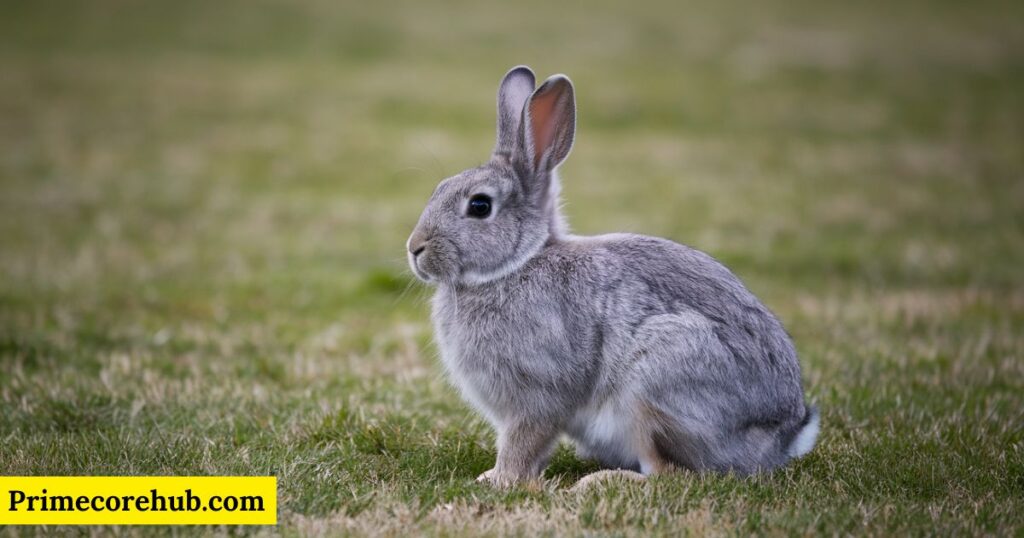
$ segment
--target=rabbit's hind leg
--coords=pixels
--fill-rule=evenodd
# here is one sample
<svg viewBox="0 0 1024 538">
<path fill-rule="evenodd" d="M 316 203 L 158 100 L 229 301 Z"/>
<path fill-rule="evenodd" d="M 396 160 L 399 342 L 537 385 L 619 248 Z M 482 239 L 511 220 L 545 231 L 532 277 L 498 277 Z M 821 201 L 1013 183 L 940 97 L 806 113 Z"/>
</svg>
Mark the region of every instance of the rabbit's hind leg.
<svg viewBox="0 0 1024 538">
<path fill-rule="evenodd" d="M 731 407 L 735 406 L 731 383 L 737 376 L 725 350 L 714 331 L 712 322 L 696 311 L 651 316 L 636 331 L 636 345 L 631 354 L 636 372 L 634 393 L 638 395 L 635 415 L 638 421 L 633 442 L 640 457 L 641 469 L 645 474 L 662 472 L 674 466 L 692 470 L 715 468 L 721 463 L 715 441 L 721 435 L 722 423 L 730 419 Z"/>
<path fill-rule="evenodd" d="M 642 438 L 637 440 L 640 447 L 639 454 L 639 458 L 641 473 L 646 476 L 654 474 L 660 474 L 672 471 L 675 467 L 669 460 L 662 456 L 658 449 L 654 436 L 649 433 Z"/>
<path fill-rule="evenodd" d="M 646 476 L 635 471 L 622 469 L 617 469 L 613 470 L 602 470 L 591 473 L 579 479 L 570 489 L 570 491 L 577 492 L 583 492 L 598 484 L 603 484 L 611 481 L 634 482 L 644 481 Z"/>
<path fill-rule="evenodd" d="M 638 448 L 639 464 L 640 472 L 624 468 L 602 470 L 591 473 L 578 480 L 571 490 L 578 492 L 587 490 L 593 486 L 611 481 L 644 481 L 647 476 L 671 471 L 676 468 L 659 453 L 653 437 L 647 432 L 641 434 L 637 435 L 634 439 L 634 445 Z"/>
</svg>

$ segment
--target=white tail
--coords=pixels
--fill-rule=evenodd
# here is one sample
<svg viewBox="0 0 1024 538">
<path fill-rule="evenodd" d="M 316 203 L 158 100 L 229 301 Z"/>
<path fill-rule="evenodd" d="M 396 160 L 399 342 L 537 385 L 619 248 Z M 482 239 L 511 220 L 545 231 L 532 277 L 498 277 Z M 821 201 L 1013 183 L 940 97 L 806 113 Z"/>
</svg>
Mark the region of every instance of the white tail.
<svg viewBox="0 0 1024 538">
<path fill-rule="evenodd" d="M 798 458 L 803 456 L 810 452 L 815 445 L 820 429 L 820 417 L 817 408 L 811 409 L 811 416 L 807 424 L 802 427 L 791 443 L 788 449 L 788 455 L 792 458 Z"/>
</svg>

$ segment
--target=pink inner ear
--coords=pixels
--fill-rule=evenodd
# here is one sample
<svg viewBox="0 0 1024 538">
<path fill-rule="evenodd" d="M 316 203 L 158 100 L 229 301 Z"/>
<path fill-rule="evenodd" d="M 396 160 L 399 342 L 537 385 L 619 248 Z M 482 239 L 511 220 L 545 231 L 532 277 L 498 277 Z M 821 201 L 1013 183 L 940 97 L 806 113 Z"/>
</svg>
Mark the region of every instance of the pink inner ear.
<svg viewBox="0 0 1024 538">
<path fill-rule="evenodd" d="M 555 108 L 560 92 L 553 90 L 541 94 L 535 95 L 530 102 L 530 116 L 534 147 L 534 165 L 539 166 L 544 153 L 552 143 L 555 132 L 556 123 L 554 119 Z"/>
</svg>

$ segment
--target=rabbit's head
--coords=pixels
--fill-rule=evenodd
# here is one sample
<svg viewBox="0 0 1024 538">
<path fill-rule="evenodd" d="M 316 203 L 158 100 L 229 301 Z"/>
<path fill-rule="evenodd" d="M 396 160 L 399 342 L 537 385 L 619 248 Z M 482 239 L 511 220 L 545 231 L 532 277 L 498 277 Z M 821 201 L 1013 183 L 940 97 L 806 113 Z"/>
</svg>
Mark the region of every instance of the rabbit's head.
<svg viewBox="0 0 1024 538">
<path fill-rule="evenodd" d="M 537 253 L 551 237 L 564 233 L 564 224 L 558 209 L 558 183 L 554 170 L 568 155 L 572 146 L 575 128 L 575 101 L 572 82 L 563 75 L 551 76 L 536 91 L 534 74 L 528 67 L 520 66 L 509 71 L 502 80 L 498 93 L 497 143 L 489 162 L 441 181 L 430 198 L 407 244 L 409 263 L 415 274 L 425 282 L 476 285 L 502 277 L 518 269 Z"/>
</svg>

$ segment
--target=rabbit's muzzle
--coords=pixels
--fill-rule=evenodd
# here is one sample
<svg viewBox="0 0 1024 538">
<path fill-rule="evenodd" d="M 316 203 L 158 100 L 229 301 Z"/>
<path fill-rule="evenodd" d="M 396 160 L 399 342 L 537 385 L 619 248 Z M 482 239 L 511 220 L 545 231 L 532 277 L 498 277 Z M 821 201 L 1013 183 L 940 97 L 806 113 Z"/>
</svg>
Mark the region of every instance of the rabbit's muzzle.
<svg viewBox="0 0 1024 538">
<path fill-rule="evenodd" d="M 430 236 L 418 229 L 410 237 L 407 243 L 409 265 L 416 276 L 425 282 L 430 283 L 445 279 L 455 272 L 455 254 L 454 249 L 449 243 L 434 236 Z"/>
</svg>

